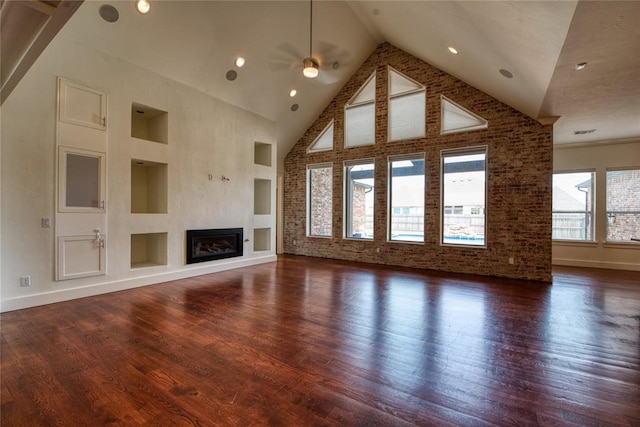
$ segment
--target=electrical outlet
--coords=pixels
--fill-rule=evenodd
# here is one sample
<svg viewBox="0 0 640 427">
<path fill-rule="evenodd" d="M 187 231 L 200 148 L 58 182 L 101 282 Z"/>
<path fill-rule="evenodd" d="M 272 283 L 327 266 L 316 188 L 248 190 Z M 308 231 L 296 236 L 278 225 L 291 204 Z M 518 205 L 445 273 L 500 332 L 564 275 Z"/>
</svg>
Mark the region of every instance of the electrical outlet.
<svg viewBox="0 0 640 427">
<path fill-rule="evenodd" d="M 376 249 L 377 254 L 378 253 L 382 252 L 381 251 L 381 250 L 378 246 Z"/>
<path fill-rule="evenodd" d="M 509 257 L 508 262 L 508 263 L 512 265 L 516 262 L 515 261 L 514 257 Z"/>
<path fill-rule="evenodd" d="M 31 277 L 29 276 L 21 276 L 20 279 L 20 286 L 22 287 L 26 287 L 31 286 Z"/>
</svg>

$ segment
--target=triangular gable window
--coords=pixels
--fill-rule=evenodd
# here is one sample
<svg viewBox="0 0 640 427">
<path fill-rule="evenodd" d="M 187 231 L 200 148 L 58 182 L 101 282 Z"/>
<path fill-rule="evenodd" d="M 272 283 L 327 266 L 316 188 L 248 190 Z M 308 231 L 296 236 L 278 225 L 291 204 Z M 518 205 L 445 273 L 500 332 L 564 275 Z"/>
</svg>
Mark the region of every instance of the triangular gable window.
<svg viewBox="0 0 640 427">
<path fill-rule="evenodd" d="M 390 67 L 388 68 L 389 82 L 389 94 L 388 141 L 395 141 L 424 137 L 426 133 L 425 114 L 426 95 L 425 86 L 409 78 Z"/>
<path fill-rule="evenodd" d="M 349 107 L 358 104 L 370 102 L 374 102 L 375 100 L 376 77 L 374 72 L 368 79 L 365 83 L 359 90 L 352 98 L 348 103 Z"/>
<path fill-rule="evenodd" d="M 441 134 L 445 134 L 452 133 L 469 131 L 488 128 L 488 121 L 485 119 L 457 104 L 442 95 L 441 96 Z"/>
<path fill-rule="evenodd" d="M 375 142 L 375 97 L 376 77 L 374 72 L 359 90 L 345 106 L 345 147 L 352 147 L 368 145 L 373 145 Z"/>
<path fill-rule="evenodd" d="M 332 120 L 325 128 L 316 138 L 310 145 L 307 150 L 308 153 L 319 152 L 324 151 L 328 151 L 333 149 L 334 125 L 334 121 Z"/>
</svg>

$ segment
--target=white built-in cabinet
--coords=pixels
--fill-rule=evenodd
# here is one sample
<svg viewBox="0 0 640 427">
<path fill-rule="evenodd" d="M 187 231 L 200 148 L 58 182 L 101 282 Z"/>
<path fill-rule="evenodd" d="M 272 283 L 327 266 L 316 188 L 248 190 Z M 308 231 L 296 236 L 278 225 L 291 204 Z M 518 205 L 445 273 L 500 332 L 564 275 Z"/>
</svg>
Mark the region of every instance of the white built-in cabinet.
<svg viewBox="0 0 640 427">
<path fill-rule="evenodd" d="M 55 277 L 58 281 L 84 277 L 104 275 L 106 270 L 107 233 L 106 226 L 106 215 L 108 207 L 106 195 L 107 123 L 107 93 L 59 77 L 57 86 L 58 104 L 58 114 L 56 124 L 57 191 L 55 217 Z"/>
</svg>

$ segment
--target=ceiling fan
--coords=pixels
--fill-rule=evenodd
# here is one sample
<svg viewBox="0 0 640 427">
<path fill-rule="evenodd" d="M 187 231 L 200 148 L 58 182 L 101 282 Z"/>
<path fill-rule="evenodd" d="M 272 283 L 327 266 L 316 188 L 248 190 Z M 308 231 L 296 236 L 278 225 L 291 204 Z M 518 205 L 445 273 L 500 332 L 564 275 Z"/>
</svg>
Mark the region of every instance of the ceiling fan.
<svg viewBox="0 0 640 427">
<path fill-rule="evenodd" d="M 340 80 L 339 70 L 342 66 L 347 65 L 351 55 L 346 50 L 339 48 L 334 44 L 322 41 L 316 41 L 316 51 L 314 56 L 313 51 L 313 0 L 310 0 L 309 51 L 307 56 L 301 54 L 295 46 L 288 42 L 282 43 L 275 47 L 277 51 L 268 56 L 269 67 L 275 71 L 287 69 L 301 69 L 302 76 L 325 84 L 329 84 Z"/>
</svg>

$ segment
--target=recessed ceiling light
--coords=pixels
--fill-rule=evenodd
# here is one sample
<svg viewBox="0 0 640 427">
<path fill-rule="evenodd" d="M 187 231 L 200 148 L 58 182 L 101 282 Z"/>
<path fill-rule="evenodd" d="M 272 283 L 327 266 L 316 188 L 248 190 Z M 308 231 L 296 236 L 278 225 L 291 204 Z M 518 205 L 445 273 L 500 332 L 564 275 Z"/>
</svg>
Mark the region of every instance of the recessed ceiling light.
<svg viewBox="0 0 640 427">
<path fill-rule="evenodd" d="M 449 46 L 448 49 L 451 53 L 456 55 L 458 54 L 458 50 L 455 48 L 451 46 Z"/>
<path fill-rule="evenodd" d="M 289 96 L 291 97 L 295 97 L 297 93 L 297 90 L 295 89 L 291 89 L 290 93 L 289 91 Z"/>
<path fill-rule="evenodd" d="M 291 112 L 292 111 L 294 112 L 298 110 L 299 106 L 298 104 L 292 104 L 291 108 Z"/>
<path fill-rule="evenodd" d="M 145 14 L 149 12 L 150 8 L 150 4 L 148 0 L 137 0 L 136 3 L 136 8 L 141 14 Z"/>
<path fill-rule="evenodd" d="M 513 78 L 513 74 L 508 70 L 504 69 L 500 69 L 499 72 L 500 74 L 506 78 L 510 78 L 509 79 Z"/>
<path fill-rule="evenodd" d="M 245 64 L 245 59 L 242 57 L 237 57 L 235 61 L 235 65 L 240 68 Z"/>
<path fill-rule="evenodd" d="M 236 79 L 238 75 L 236 71 L 234 70 L 229 70 L 228 72 L 227 70 L 226 76 L 227 80 L 232 81 Z"/>
<path fill-rule="evenodd" d="M 586 68 L 587 64 L 587 62 L 583 62 L 575 65 L 574 69 L 577 71 L 584 70 Z"/>
</svg>

